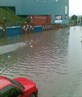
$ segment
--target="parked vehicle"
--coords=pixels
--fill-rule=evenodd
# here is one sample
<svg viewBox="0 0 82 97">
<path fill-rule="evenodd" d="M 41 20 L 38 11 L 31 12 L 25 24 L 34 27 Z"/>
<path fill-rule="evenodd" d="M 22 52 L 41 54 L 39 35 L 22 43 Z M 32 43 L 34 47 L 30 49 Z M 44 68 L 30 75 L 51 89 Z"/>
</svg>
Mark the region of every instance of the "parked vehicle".
<svg viewBox="0 0 82 97">
<path fill-rule="evenodd" d="M 0 97 L 38 97 L 38 90 L 35 83 L 31 80 L 29 80 L 29 79 L 24 77 L 20 77 L 12 79 L 2 76 L 0 76 Z"/>
</svg>

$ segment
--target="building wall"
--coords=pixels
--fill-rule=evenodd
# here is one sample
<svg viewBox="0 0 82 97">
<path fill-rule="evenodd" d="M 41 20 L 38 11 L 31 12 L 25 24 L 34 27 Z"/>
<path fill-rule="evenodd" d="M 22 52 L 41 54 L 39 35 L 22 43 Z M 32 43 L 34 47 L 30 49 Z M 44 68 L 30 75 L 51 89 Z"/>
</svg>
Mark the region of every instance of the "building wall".
<svg viewBox="0 0 82 97">
<path fill-rule="evenodd" d="M 51 17 L 51 23 L 54 24 L 55 22 L 55 16 L 58 15 L 60 16 L 61 14 L 62 18 L 62 22 L 60 23 L 64 24 L 68 24 L 69 9 L 69 0 L 1 0 L 0 3 L 1 7 L 2 5 L 5 6 L 15 6 L 16 8 L 16 14 L 19 15 L 50 15 Z M 67 8 L 64 7 L 67 6 Z M 64 11 L 67 10 L 67 12 Z M 67 16 L 67 20 L 66 18 Z"/>
</svg>

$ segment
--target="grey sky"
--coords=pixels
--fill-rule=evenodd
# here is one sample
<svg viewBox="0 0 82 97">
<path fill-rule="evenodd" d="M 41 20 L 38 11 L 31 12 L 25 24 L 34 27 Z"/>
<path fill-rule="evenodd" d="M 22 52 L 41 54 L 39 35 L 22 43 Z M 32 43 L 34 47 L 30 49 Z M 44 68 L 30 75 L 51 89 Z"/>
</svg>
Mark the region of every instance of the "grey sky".
<svg viewBox="0 0 82 97">
<path fill-rule="evenodd" d="M 82 15 L 82 0 L 69 0 L 69 15 L 75 15 L 73 14 L 78 15 Z"/>
</svg>

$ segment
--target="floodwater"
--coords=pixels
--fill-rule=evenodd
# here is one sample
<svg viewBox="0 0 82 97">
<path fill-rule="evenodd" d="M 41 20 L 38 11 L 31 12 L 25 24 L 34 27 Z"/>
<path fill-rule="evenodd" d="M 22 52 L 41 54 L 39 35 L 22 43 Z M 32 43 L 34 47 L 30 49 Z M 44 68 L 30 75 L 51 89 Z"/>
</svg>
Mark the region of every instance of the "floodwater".
<svg viewBox="0 0 82 97">
<path fill-rule="evenodd" d="M 35 33 L 20 37 L 17 38 L 17 41 L 15 38 L 14 40 L 19 42 L 20 41 L 24 43 L 25 45 L 19 48 L 12 52 L 9 52 L 5 54 L 0 55 L 0 75 L 4 75 L 8 77 L 12 78 L 20 76 L 28 77 L 29 78 L 35 82 L 36 82 L 37 86 L 39 90 L 39 97 L 82 97 L 82 28 L 77 26 L 75 27 L 70 27 L 70 29 L 64 28 L 66 29 L 60 29 L 55 31 L 53 30 L 43 32 L 39 33 Z M 9 43 L 8 41 L 7 44 Z"/>
</svg>

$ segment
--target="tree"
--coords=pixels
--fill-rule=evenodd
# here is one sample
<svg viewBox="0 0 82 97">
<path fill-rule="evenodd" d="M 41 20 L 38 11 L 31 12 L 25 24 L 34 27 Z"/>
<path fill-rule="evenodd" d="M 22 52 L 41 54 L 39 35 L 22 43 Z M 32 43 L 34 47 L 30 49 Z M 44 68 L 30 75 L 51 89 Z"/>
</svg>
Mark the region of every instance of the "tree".
<svg viewBox="0 0 82 97">
<path fill-rule="evenodd" d="M 29 25 L 30 22 L 30 17 L 27 17 L 26 20 Z"/>
<path fill-rule="evenodd" d="M 71 20 L 77 20 L 78 17 L 75 15 L 74 14 L 71 18 Z"/>
<path fill-rule="evenodd" d="M 75 15 L 74 14 L 71 18 L 72 23 L 75 25 L 77 24 L 77 19 L 79 18 Z"/>
</svg>

